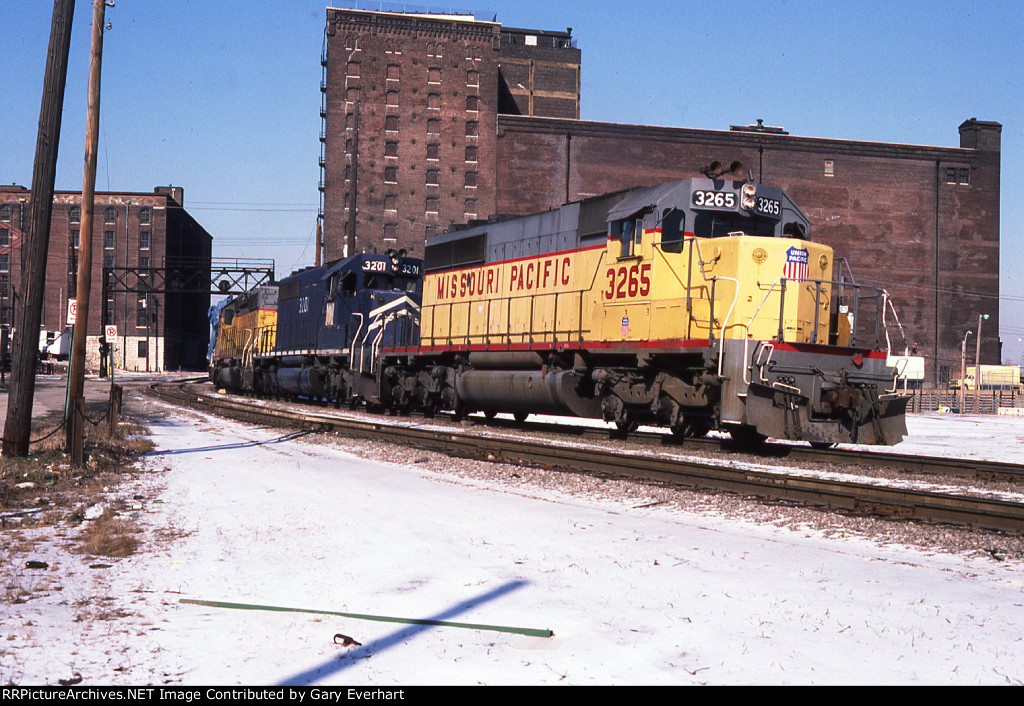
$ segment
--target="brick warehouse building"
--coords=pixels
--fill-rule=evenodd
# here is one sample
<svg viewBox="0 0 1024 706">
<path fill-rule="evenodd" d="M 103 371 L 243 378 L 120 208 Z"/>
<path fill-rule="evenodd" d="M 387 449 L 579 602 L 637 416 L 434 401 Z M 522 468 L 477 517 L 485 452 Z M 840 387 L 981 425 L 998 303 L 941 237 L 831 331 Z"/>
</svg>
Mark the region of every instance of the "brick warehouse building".
<svg viewBox="0 0 1024 706">
<path fill-rule="evenodd" d="M 183 207 L 183 190 L 179 187 L 156 187 L 152 193 L 123 192 L 119 193 L 96 192 L 94 202 L 90 307 L 86 365 L 91 369 L 99 368 L 99 343 L 104 323 L 116 325 L 118 337 L 114 352 L 115 367 L 128 371 L 147 371 L 202 368 L 205 364 L 209 334 L 210 294 L 117 292 L 107 296 L 107 321 L 101 322 L 103 266 L 122 268 L 159 268 L 175 262 L 204 273 L 203 282 L 208 283 L 213 239 Z M 81 192 L 58 191 L 54 192 L 41 328 L 51 342 L 66 330 L 65 339 L 70 342 L 70 328 L 66 326 L 69 292 L 72 299 L 77 285 L 77 252 L 80 240 Z M 14 308 L 20 306 L 21 242 L 32 193 L 21 185 L 0 186 L 0 326 L 11 327 Z"/>
<path fill-rule="evenodd" d="M 814 224 L 812 236 L 847 258 L 858 283 L 887 287 L 908 340 L 926 360 L 927 383 L 942 384 L 959 374 L 961 342 L 967 330 L 976 330 L 978 314 L 989 314 L 982 331 L 982 362 L 998 362 L 1000 124 L 972 119 L 961 124 L 959 147 L 951 148 L 808 138 L 758 124 L 719 131 L 612 124 L 578 120 L 580 52 L 566 33 L 513 29 L 471 18 L 328 9 L 325 35 L 321 152 L 325 255 L 329 261 L 345 254 L 354 189 L 356 250 L 402 248 L 421 255 L 424 237 L 453 225 L 500 214 L 527 214 L 607 191 L 694 176 L 711 161 L 744 163 L 742 173 L 789 191 Z"/>
</svg>

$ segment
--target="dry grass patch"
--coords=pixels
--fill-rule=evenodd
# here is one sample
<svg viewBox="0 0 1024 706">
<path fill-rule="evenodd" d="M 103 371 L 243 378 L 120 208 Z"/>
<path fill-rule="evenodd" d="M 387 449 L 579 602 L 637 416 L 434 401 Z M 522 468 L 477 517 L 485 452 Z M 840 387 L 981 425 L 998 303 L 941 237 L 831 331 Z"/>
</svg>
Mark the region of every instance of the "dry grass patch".
<svg viewBox="0 0 1024 706">
<path fill-rule="evenodd" d="M 141 531 L 134 523 L 126 519 L 118 517 L 113 511 L 107 510 L 98 518 L 88 523 L 85 527 L 80 538 L 80 551 L 84 553 L 97 556 L 124 557 L 131 555 L 138 547 L 140 542 L 137 536 Z"/>
<path fill-rule="evenodd" d="M 0 457 L 0 529 L 6 530 L 3 539 L 13 550 L 20 530 L 69 522 L 82 528 L 81 535 L 73 540 L 76 551 L 101 556 L 126 557 L 138 549 L 140 529 L 130 520 L 117 516 L 117 511 L 127 509 L 128 501 L 109 501 L 110 492 L 124 479 L 133 477 L 137 471 L 136 464 L 141 455 L 153 448 L 144 427 L 130 420 L 121 422 L 115 434 L 111 435 L 105 423 L 85 425 L 86 462 L 82 468 L 71 467 L 70 457 L 62 448 L 64 437 L 59 418 L 51 417 L 47 422 L 35 425 L 33 436 L 42 440 L 31 445 L 29 457 Z M 87 509 L 100 503 L 110 507 L 95 520 L 86 521 Z M 87 416 L 98 419 L 103 413 L 94 411 Z M 21 552 L 31 552 L 31 546 L 19 546 Z"/>
</svg>

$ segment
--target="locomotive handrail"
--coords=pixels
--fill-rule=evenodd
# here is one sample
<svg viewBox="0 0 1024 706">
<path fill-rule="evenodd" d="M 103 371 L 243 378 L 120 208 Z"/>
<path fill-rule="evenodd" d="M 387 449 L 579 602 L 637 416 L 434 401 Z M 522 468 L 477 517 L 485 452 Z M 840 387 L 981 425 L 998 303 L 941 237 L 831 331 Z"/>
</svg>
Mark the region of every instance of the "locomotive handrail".
<svg viewBox="0 0 1024 706">
<path fill-rule="evenodd" d="M 781 284 L 780 299 L 784 299 L 785 287 L 785 278 L 780 277 L 773 282 L 754 311 L 745 327 L 744 334 L 744 344 L 743 361 L 747 361 L 748 357 L 750 337 L 750 328 L 777 285 Z M 748 374 L 751 368 L 744 366 L 744 383 L 749 385 Z M 778 339 L 781 340 L 781 331 Z M 762 375 L 762 380 L 767 381 L 765 380 Z"/>
<path fill-rule="evenodd" d="M 862 297 L 861 290 L 874 290 L 873 298 L 882 297 L 881 304 L 882 308 L 876 317 L 876 333 L 874 349 L 878 351 L 880 342 L 878 329 L 880 325 L 888 337 L 888 329 L 884 320 L 884 305 L 888 295 L 884 289 L 838 281 L 812 280 L 794 280 L 806 282 L 815 286 L 815 319 L 811 342 L 816 343 L 817 328 L 820 324 L 819 314 L 820 294 L 827 289 L 822 285 L 837 286 L 841 291 L 843 287 L 852 287 L 855 293 L 853 298 L 856 322 L 859 309 L 859 302 Z M 780 330 L 778 336 L 779 341 L 783 340 L 782 324 L 784 317 L 784 302 L 785 288 L 788 278 L 779 277 L 769 287 L 745 327 L 743 360 L 749 360 L 750 329 L 773 292 L 779 287 L 780 295 Z M 749 385 L 751 368 L 757 366 L 758 362 L 751 362 L 751 366 L 744 369 L 744 382 Z M 855 330 L 851 328 L 851 346 L 855 340 Z M 889 351 L 887 339 L 887 355 Z"/>
<path fill-rule="evenodd" d="M 893 388 L 886 391 L 886 395 L 892 395 L 898 391 L 899 379 L 909 364 L 909 359 L 905 358 L 896 361 L 896 365 L 890 367 L 894 369 L 893 382 Z"/>
<path fill-rule="evenodd" d="M 353 343 L 358 340 L 358 337 L 362 329 L 365 320 L 362 312 L 352 312 L 353 316 L 359 317 L 359 324 L 352 338 Z M 364 357 L 364 349 L 360 346 L 360 355 L 359 372 L 362 372 L 363 361 Z"/>
<path fill-rule="evenodd" d="M 486 322 L 491 323 L 494 302 L 505 306 L 505 316 L 504 346 L 508 349 L 513 343 L 512 338 L 517 338 L 524 343 L 534 343 L 537 336 L 551 334 L 552 346 L 557 343 L 560 336 L 564 341 L 575 336 L 581 343 L 583 339 L 583 312 L 584 294 L 591 290 L 581 289 L 573 289 L 566 291 L 521 294 L 498 299 L 488 299 Z M 432 320 L 436 321 L 438 311 L 447 311 L 447 334 L 442 337 L 436 336 L 422 337 L 421 345 L 437 345 L 444 341 L 448 345 L 458 345 L 457 339 L 461 340 L 463 345 L 470 346 L 476 338 L 489 345 L 496 334 L 492 333 L 489 324 L 483 332 L 476 334 L 471 333 L 471 321 L 473 304 L 481 303 L 468 300 L 440 302 L 422 306 L 423 311 L 428 312 Z M 556 327 L 548 331 L 540 331 L 534 325 L 536 302 L 545 298 L 554 298 L 556 313 L 559 299 L 575 296 L 579 299 L 579 319 L 576 327 L 560 329 Z M 531 301 L 529 324 L 524 330 L 513 332 L 511 317 L 513 302 Z M 454 311 L 455 306 L 466 306 L 465 333 L 460 336 L 453 335 Z M 552 318 L 557 322 L 557 317 Z"/>
<path fill-rule="evenodd" d="M 725 317 L 719 329 L 719 340 L 724 340 L 729 321 L 739 298 L 740 283 L 737 278 L 716 276 L 709 278 L 704 269 L 706 263 L 701 252 L 699 239 L 695 237 L 689 239 L 690 243 L 689 259 L 692 264 L 693 249 L 697 250 L 699 270 L 704 281 L 713 283 L 709 299 L 709 310 L 708 331 L 709 345 L 714 344 L 714 326 L 715 322 L 714 305 L 716 298 L 715 292 L 716 284 L 718 280 L 735 282 L 736 287 L 732 301 Z M 692 300 L 690 279 L 693 269 L 691 265 L 688 269 L 687 298 L 687 310 L 692 321 L 692 310 L 690 306 Z M 722 375 L 724 359 L 724 345 L 719 344 L 718 374 Z"/>
<path fill-rule="evenodd" d="M 770 363 L 776 349 L 772 343 L 759 341 L 759 347 L 757 351 L 757 356 L 750 367 L 744 367 L 743 371 L 744 375 L 744 384 L 749 385 L 751 381 L 749 374 L 753 368 L 757 368 L 762 371 Z M 762 383 L 769 382 L 762 372 L 758 374 Z M 768 352 L 767 357 L 762 361 L 762 355 L 764 351 Z"/>
</svg>

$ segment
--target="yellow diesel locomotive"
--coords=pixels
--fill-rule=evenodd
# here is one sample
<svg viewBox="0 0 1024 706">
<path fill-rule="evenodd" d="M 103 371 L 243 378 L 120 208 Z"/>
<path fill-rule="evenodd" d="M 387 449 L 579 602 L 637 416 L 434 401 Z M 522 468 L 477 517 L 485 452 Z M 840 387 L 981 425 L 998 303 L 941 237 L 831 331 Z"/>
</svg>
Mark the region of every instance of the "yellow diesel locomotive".
<svg viewBox="0 0 1024 706">
<path fill-rule="evenodd" d="M 220 309 L 211 348 L 210 363 L 211 380 L 217 385 L 226 389 L 250 391 L 254 388 L 254 360 L 260 355 L 274 348 L 277 319 L 278 286 L 260 286 L 229 300 Z"/>
<path fill-rule="evenodd" d="M 827 246 L 810 241 L 810 221 L 781 189 L 741 180 L 694 178 L 588 198 L 544 213 L 462 227 L 430 238 L 426 245 L 419 345 L 381 350 L 379 402 L 400 410 L 511 413 L 520 418 L 536 413 L 602 418 L 628 431 L 640 424 L 664 426 L 683 437 L 720 429 L 745 440 L 770 437 L 824 443 L 896 444 L 904 436 L 906 398 L 896 391 L 894 370 L 887 367 L 886 292 L 855 284 Z"/>
</svg>

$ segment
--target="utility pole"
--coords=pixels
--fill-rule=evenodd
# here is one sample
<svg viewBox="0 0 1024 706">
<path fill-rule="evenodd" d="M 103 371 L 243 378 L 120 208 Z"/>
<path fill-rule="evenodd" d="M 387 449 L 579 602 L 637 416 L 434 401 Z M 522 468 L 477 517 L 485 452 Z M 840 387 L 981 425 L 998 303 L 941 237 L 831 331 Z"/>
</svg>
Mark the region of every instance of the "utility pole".
<svg viewBox="0 0 1024 706">
<path fill-rule="evenodd" d="M 77 285 L 77 315 L 73 330 L 71 357 L 69 369 L 69 404 L 67 412 L 66 439 L 73 466 L 82 466 L 84 462 L 84 374 L 89 312 L 92 265 L 92 239 L 97 151 L 100 105 L 100 85 L 105 8 L 108 0 L 93 0 L 93 20 L 88 88 L 86 146 L 84 164 L 81 225 Z"/>
<path fill-rule="evenodd" d="M 319 217 L 316 226 L 316 243 L 315 260 L 314 265 L 318 268 L 321 264 L 322 236 L 322 227 Z"/>
<path fill-rule="evenodd" d="M 4 456 L 28 456 L 38 348 L 38 333 L 40 328 L 56 166 L 74 6 L 74 0 L 54 0 L 41 104 L 32 182 L 29 229 L 22 239 L 21 307 L 16 310 L 16 332 L 13 348 L 11 382 L 2 447 Z"/>
</svg>

